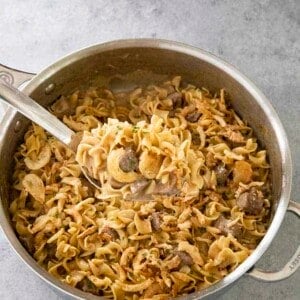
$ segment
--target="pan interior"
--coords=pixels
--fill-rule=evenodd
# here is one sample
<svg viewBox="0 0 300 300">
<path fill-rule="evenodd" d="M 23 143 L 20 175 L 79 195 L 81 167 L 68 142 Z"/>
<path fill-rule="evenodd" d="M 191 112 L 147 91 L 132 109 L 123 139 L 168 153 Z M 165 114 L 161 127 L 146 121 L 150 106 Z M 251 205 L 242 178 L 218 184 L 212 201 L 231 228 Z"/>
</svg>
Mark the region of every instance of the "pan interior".
<svg viewBox="0 0 300 300">
<path fill-rule="evenodd" d="M 83 88 L 91 86 L 105 86 L 115 91 L 131 90 L 136 87 L 157 83 L 176 75 L 182 76 L 183 82 L 190 83 L 200 87 L 205 87 L 216 93 L 220 88 L 224 88 L 229 95 L 233 107 L 238 113 L 253 129 L 262 147 L 267 149 L 272 172 L 273 212 L 274 213 L 281 195 L 282 179 L 282 157 L 279 146 L 278 136 L 273 127 L 270 117 L 264 108 L 254 98 L 250 91 L 227 72 L 205 60 L 191 55 L 167 49 L 152 47 L 128 47 L 119 49 L 114 49 L 92 52 L 72 60 L 62 60 L 60 64 L 55 64 L 34 78 L 23 91 L 45 107 L 63 95 L 67 95 L 79 88 Z M 8 211 L 11 179 L 13 166 L 13 155 L 17 147 L 21 142 L 30 122 L 17 112 L 3 123 L 2 134 L 0 141 L 0 195 L 7 220 L 10 223 Z M 50 84 L 54 84 L 54 88 L 50 93 L 46 90 Z M 15 130 L 17 123 L 19 130 Z"/>
<path fill-rule="evenodd" d="M 228 92 L 232 106 L 239 114 L 254 130 L 256 135 L 259 139 L 260 144 L 267 149 L 272 170 L 273 200 L 275 209 L 280 194 L 281 180 L 281 157 L 276 134 L 266 113 L 254 99 L 249 91 L 227 73 L 219 68 L 201 59 L 185 54 L 165 49 L 133 47 L 106 51 L 87 56 L 66 65 L 54 72 L 37 76 L 29 86 L 25 89 L 33 99 L 45 106 L 53 102 L 61 95 L 67 95 L 79 88 L 94 86 L 105 86 L 115 91 L 131 90 L 139 86 L 144 86 L 152 83 L 154 84 L 176 75 L 182 76 L 182 81 L 206 88 L 214 92 L 223 87 Z M 22 140 L 29 123 L 23 116 L 17 113 L 7 127 L 0 147 L 0 159 L 2 171 L 0 177 L 2 199 L 6 200 L 5 207 L 7 208 L 8 191 L 13 159 L 13 153 Z M 49 84 L 54 84 L 55 88 L 50 94 L 45 92 Z M 17 123 L 20 130 L 16 133 L 14 128 Z"/>
</svg>

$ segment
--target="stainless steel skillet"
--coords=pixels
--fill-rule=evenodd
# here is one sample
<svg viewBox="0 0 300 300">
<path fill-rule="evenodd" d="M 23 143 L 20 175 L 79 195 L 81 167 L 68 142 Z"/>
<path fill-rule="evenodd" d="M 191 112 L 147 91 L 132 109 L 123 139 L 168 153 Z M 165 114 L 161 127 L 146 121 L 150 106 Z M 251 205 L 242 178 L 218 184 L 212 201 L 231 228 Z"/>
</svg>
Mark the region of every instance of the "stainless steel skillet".
<svg viewBox="0 0 300 300">
<path fill-rule="evenodd" d="M 288 141 L 281 123 L 276 113 L 266 98 L 251 81 L 230 65 L 216 57 L 202 50 L 178 43 L 160 40 L 135 39 L 118 41 L 92 46 L 69 55 L 53 64 L 35 76 L 0 66 L 0 78 L 17 85 L 31 78 L 22 91 L 45 106 L 53 102 L 62 94 L 68 94 L 79 86 L 89 86 L 99 82 L 118 90 L 145 84 L 151 82 L 155 83 L 173 75 L 182 75 L 183 80 L 215 90 L 224 87 L 230 95 L 235 109 L 254 129 L 260 141 L 268 149 L 272 171 L 273 196 L 272 219 L 268 232 L 251 256 L 233 272 L 218 283 L 202 291 L 179 298 L 182 299 L 198 299 L 211 295 L 215 295 L 245 274 L 266 281 L 274 281 L 284 279 L 296 271 L 300 264 L 300 247 L 281 271 L 272 273 L 265 272 L 254 267 L 259 258 L 263 255 L 276 235 L 285 215 L 288 210 L 300 215 L 300 205 L 289 200 L 292 181 L 292 165 Z M 29 123 L 24 117 L 8 108 L 0 129 L 0 221 L 5 234 L 16 252 L 35 272 L 52 286 L 74 299 L 88 299 L 99 298 L 62 284 L 38 266 L 34 259 L 29 255 L 18 240 L 10 222 L 8 211 L 9 195 L 9 184 L 13 161 L 12 156 Z"/>
</svg>

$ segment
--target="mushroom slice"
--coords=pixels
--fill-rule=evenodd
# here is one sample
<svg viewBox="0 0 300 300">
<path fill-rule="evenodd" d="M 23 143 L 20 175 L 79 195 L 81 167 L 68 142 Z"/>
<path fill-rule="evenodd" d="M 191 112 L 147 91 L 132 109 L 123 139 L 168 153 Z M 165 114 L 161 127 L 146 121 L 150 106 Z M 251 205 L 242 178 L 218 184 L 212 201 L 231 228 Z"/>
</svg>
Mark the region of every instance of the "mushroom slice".
<svg viewBox="0 0 300 300">
<path fill-rule="evenodd" d="M 121 183 L 130 183 L 136 181 L 139 177 L 137 173 L 133 171 L 128 172 L 124 172 L 120 167 L 120 161 L 126 152 L 124 148 L 120 148 L 118 149 L 112 150 L 109 154 L 107 158 L 107 170 L 110 175 L 116 180 Z"/>
<path fill-rule="evenodd" d="M 201 266 L 204 265 L 204 261 L 199 252 L 199 250 L 196 246 L 192 245 L 185 241 L 180 241 L 178 245 L 178 251 L 184 252 L 182 251 L 184 251 L 192 258 L 193 262 Z"/>
<path fill-rule="evenodd" d="M 28 193 L 37 201 L 41 203 L 44 203 L 45 197 L 45 189 L 44 184 L 41 178 L 38 176 L 34 174 L 26 174 L 22 182 L 23 186 Z"/>
<path fill-rule="evenodd" d="M 46 165 L 50 160 L 51 156 L 51 149 L 49 145 L 47 144 L 43 147 L 38 155 L 38 157 L 34 160 L 28 157 L 25 158 L 24 161 L 29 170 L 36 170 L 40 169 Z"/>
</svg>

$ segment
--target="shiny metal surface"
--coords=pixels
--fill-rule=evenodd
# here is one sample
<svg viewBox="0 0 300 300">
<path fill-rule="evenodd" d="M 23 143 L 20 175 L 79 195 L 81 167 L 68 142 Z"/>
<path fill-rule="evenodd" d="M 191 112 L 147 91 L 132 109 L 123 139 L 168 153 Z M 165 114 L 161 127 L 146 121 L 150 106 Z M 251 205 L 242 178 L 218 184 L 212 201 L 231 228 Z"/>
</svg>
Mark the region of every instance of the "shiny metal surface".
<svg viewBox="0 0 300 300">
<path fill-rule="evenodd" d="M 6 103 L 33 122 L 37 124 L 43 128 L 72 150 L 76 152 L 78 144 L 80 140 L 76 138 L 75 132 L 68 127 L 56 117 L 47 110 L 25 94 L 16 88 L 6 83 L 0 82 L 0 100 Z M 81 167 L 82 172 L 87 179 L 96 189 L 100 188 L 98 181 L 90 177 L 85 167 Z M 45 90 L 45 94 L 49 94 L 54 90 L 55 84 L 50 84 Z M 20 127 L 20 121 L 18 121 L 17 127 Z M 15 127 L 15 133 L 16 131 L 16 125 Z"/>
<path fill-rule="evenodd" d="M 75 133 L 70 129 L 62 122 L 47 110 L 32 99 L 14 87 L 0 82 L 0 101 L 4 101 L 8 104 L 30 120 L 34 122 L 39 125 L 50 133 L 60 141 L 66 145 L 70 144 L 72 140 L 72 137 Z"/>
<path fill-rule="evenodd" d="M 39 125 L 47 131 L 72 150 L 76 151 L 79 141 L 76 137 L 75 132 L 68 127 L 56 117 L 47 110 L 25 94 L 16 88 L 6 83 L 0 83 L 0 100 L 10 105 L 11 107 L 19 112 L 28 119 Z M 85 168 L 81 167 L 82 172 L 87 179 L 95 188 L 99 189 L 100 187 L 97 183 L 97 181 L 90 177 L 88 173 Z M 45 90 L 45 94 L 49 94 L 48 90 L 48 86 Z M 17 127 L 20 127 L 20 121 L 18 121 Z M 16 131 L 16 125 L 15 127 L 15 133 Z"/>
<path fill-rule="evenodd" d="M 300 264 L 300 246 L 299 246 L 295 253 L 282 269 L 276 272 L 270 272 L 255 268 L 255 267 L 250 271 L 247 274 L 252 277 L 259 280 L 269 282 L 277 281 L 285 279 L 292 275 L 295 271 L 296 272 Z M 287 210 L 294 213 L 299 217 L 300 217 L 300 204 L 293 201 L 290 201 Z"/>
<path fill-rule="evenodd" d="M 31 79 L 35 74 L 21 71 L 14 69 L 6 67 L 0 64 L 0 81 L 1 81 L 7 84 L 12 85 L 16 87 L 20 86 L 25 82 Z"/>
<path fill-rule="evenodd" d="M 32 79 L 24 89 L 25 93 L 43 105 L 49 104 L 62 94 L 70 93 L 80 86 L 86 86 L 96 84 L 102 84 L 114 89 L 122 90 L 152 82 L 154 83 L 172 75 L 182 75 L 184 81 L 207 87 L 213 91 L 224 87 L 232 99 L 231 103 L 235 109 L 254 129 L 260 141 L 268 149 L 272 173 L 273 193 L 272 222 L 267 233 L 252 255 L 233 272 L 218 283 L 202 291 L 186 296 L 178 299 L 199 299 L 217 292 L 235 281 L 251 268 L 264 253 L 276 235 L 287 209 L 291 188 L 291 158 L 287 138 L 278 116 L 266 98 L 251 81 L 230 65 L 207 52 L 196 48 L 169 41 L 140 39 L 142 40 L 122 40 L 94 46 L 76 52 L 60 60 L 47 68 Z M 95 299 L 100 297 L 95 297 L 65 285 L 59 282 L 39 267 L 32 257 L 25 250 L 18 240 L 11 225 L 7 208 L 9 200 L 9 182 L 13 151 L 21 140 L 29 122 L 10 108 L 0 127 L 0 195 L 1 199 L 0 210 L 0 218 L 2 227 L 10 243 L 17 253 L 36 273 L 53 286 L 65 294 L 77 299 L 84 298 Z M 23 128 L 16 133 L 12 130 L 17 122 L 22 122 Z M 46 88 L 51 85 L 56 87 L 50 93 L 46 93 Z"/>
</svg>

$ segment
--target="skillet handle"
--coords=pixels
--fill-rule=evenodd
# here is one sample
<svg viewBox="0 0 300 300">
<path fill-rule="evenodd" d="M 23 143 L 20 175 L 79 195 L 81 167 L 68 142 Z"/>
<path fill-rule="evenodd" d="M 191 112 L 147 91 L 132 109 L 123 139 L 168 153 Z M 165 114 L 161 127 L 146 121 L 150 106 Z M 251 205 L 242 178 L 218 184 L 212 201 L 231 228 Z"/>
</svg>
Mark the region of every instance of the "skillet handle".
<svg viewBox="0 0 300 300">
<path fill-rule="evenodd" d="M 260 281 L 271 282 L 279 281 L 287 278 L 291 276 L 300 266 L 300 246 L 299 246 L 296 251 L 295 253 L 287 263 L 282 269 L 276 272 L 270 272 L 255 268 L 255 267 L 250 270 L 247 274 L 251 277 L 260 280 Z M 287 210 L 293 212 L 300 217 L 300 203 L 297 203 L 293 201 L 289 201 L 289 205 Z"/>
<path fill-rule="evenodd" d="M 18 70 L 8 67 L 2 64 L 0 64 L 0 82 L 13 86 L 17 88 L 19 87 L 26 82 L 30 80 L 35 74 Z M 0 103 L 0 122 L 2 118 L 2 117 L 6 112 L 8 108 L 4 103 Z"/>
<path fill-rule="evenodd" d="M 21 85 L 25 82 L 30 80 L 35 74 L 18 70 L 8 67 L 4 65 L 0 64 L 0 80 L 9 85 L 11 85 L 15 87 L 19 87 Z"/>
</svg>

